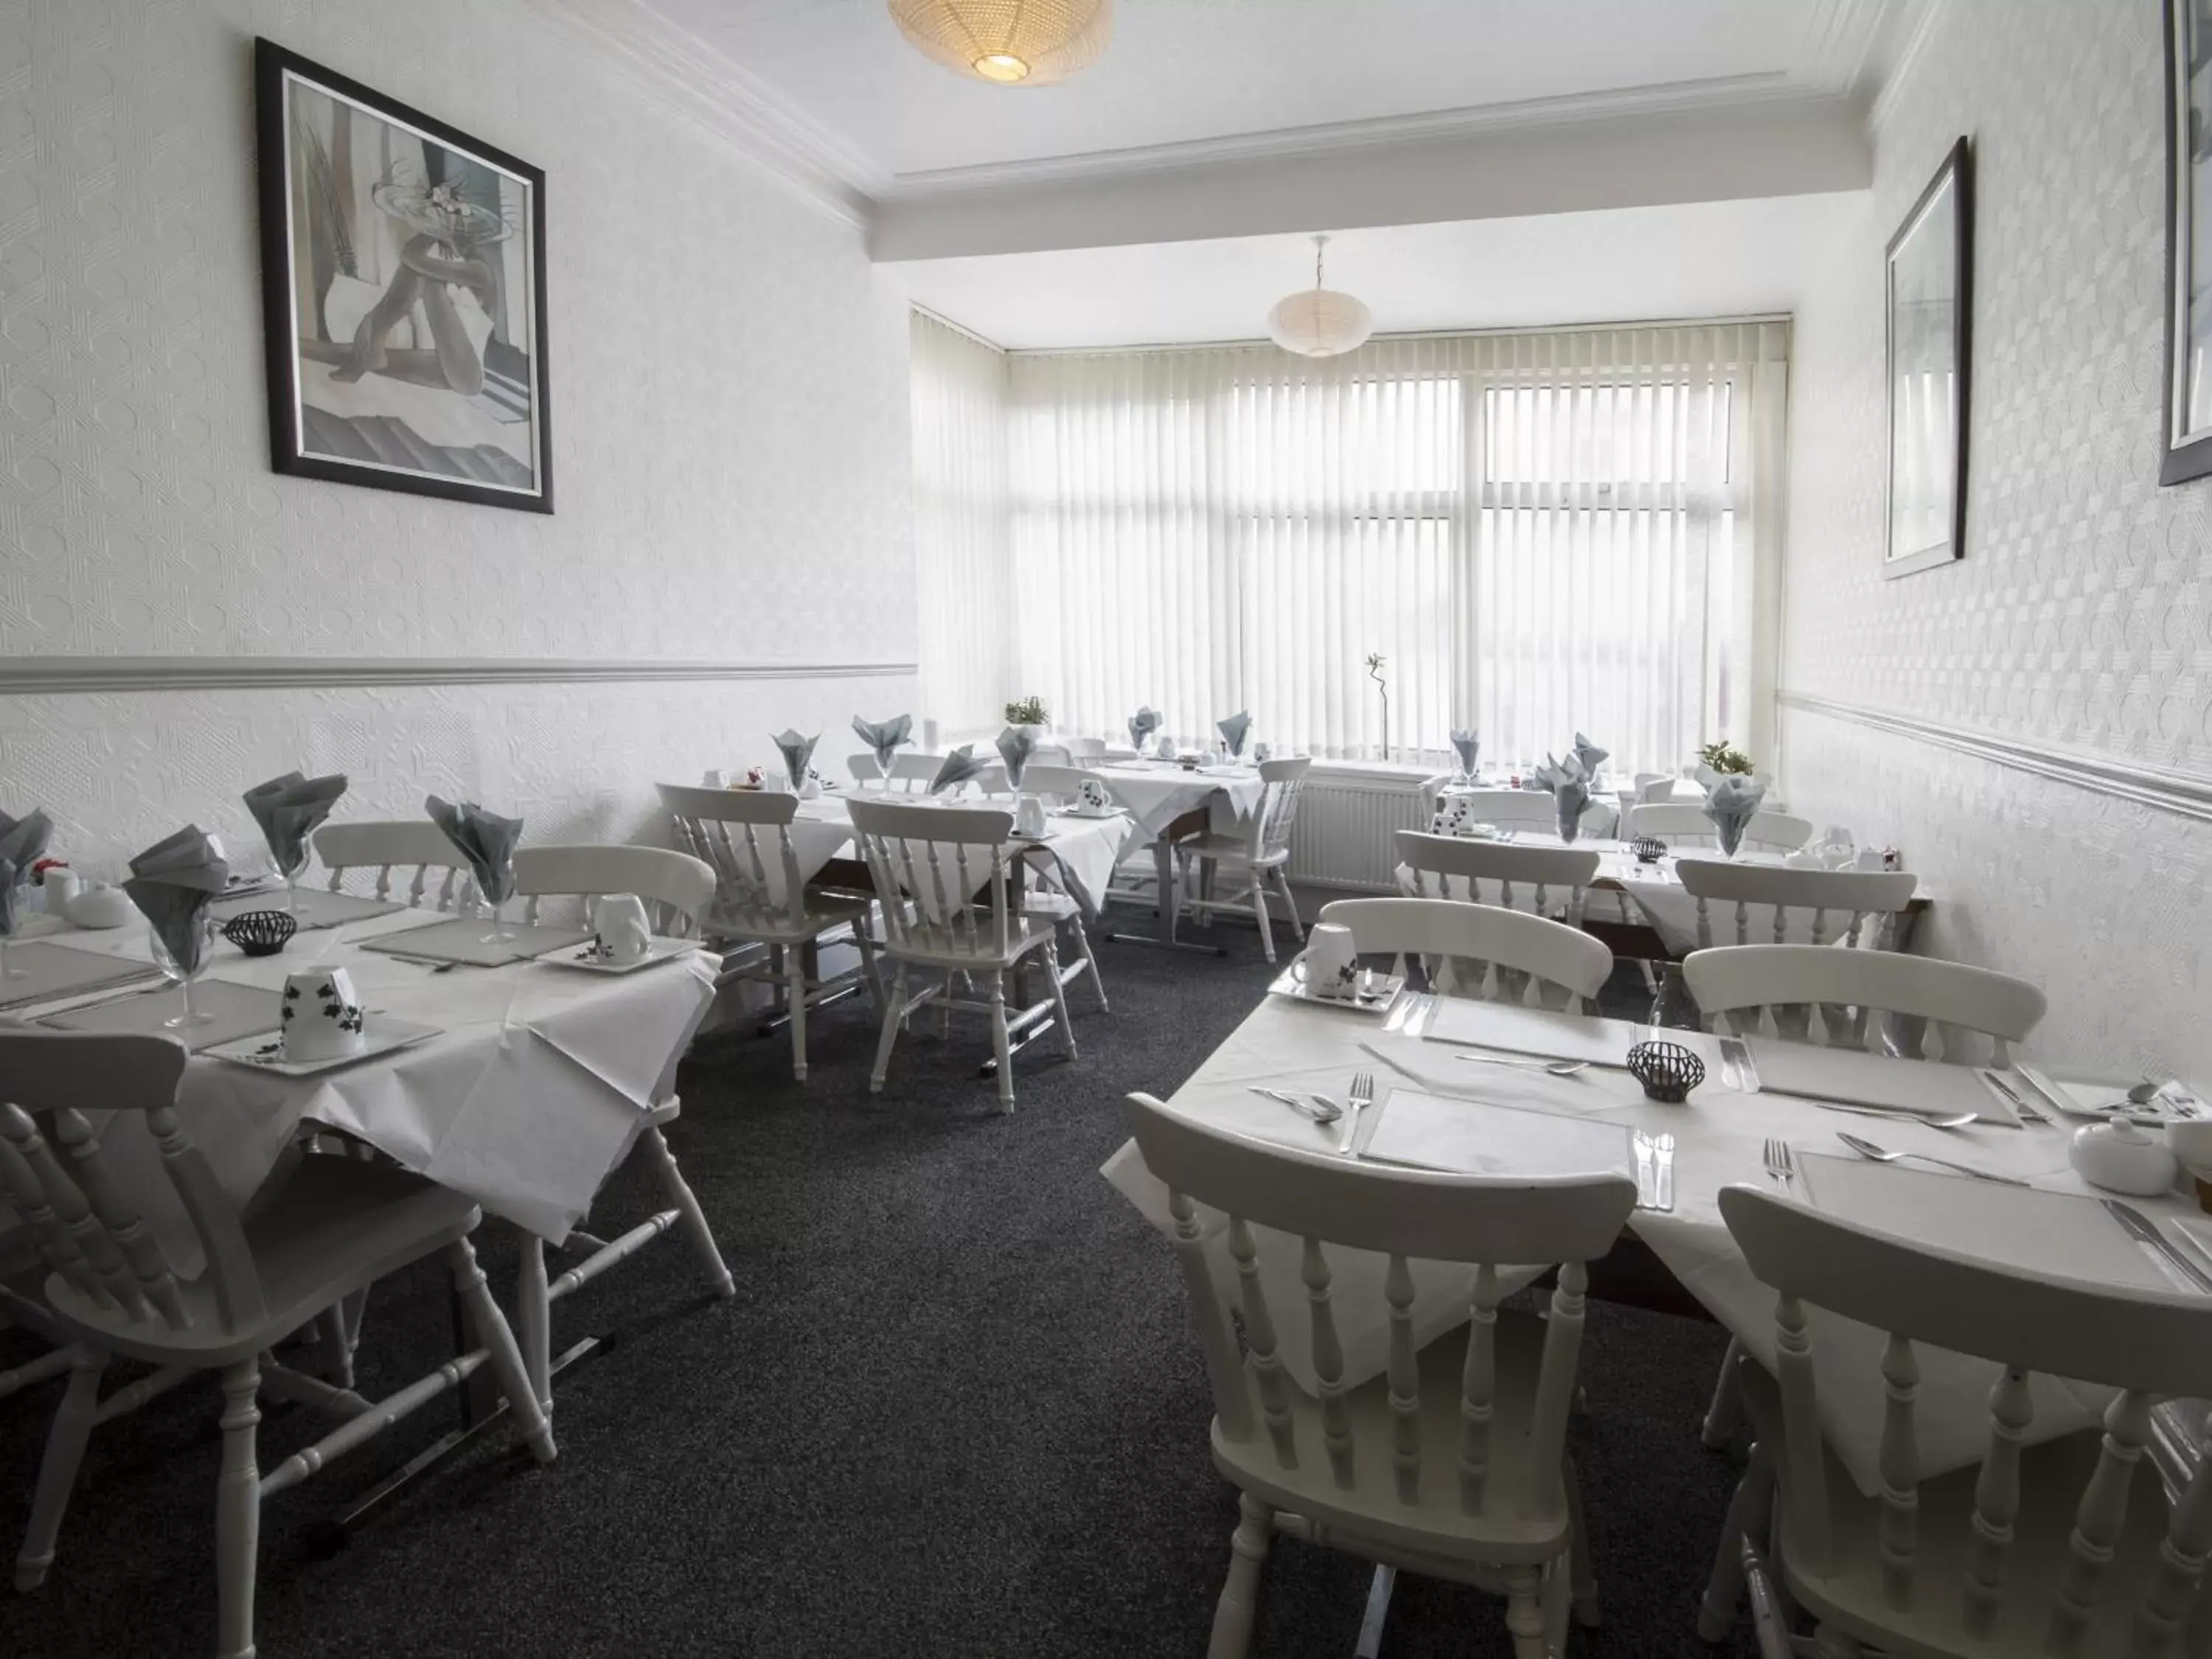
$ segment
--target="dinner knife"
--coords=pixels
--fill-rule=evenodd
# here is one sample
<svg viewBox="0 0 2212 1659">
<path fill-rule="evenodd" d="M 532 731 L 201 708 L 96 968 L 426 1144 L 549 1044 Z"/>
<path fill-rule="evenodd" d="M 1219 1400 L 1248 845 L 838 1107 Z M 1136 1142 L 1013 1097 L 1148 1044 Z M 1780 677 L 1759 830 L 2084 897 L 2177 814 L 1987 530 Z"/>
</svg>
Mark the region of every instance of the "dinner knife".
<svg viewBox="0 0 2212 1659">
<path fill-rule="evenodd" d="M 2021 1093 L 2014 1089 L 1996 1069 L 1985 1067 L 1981 1069 L 1979 1074 L 1986 1084 L 2008 1103 L 2024 1120 L 2048 1126 L 2051 1121 L 2049 1117 L 2029 1103 Z"/>
<path fill-rule="evenodd" d="M 2106 1199 L 2102 1206 L 2145 1251 L 2165 1261 L 2202 1292 L 2212 1295 L 2212 1278 L 2180 1252 L 2148 1218 L 2132 1206 L 2116 1200 Z"/>
</svg>

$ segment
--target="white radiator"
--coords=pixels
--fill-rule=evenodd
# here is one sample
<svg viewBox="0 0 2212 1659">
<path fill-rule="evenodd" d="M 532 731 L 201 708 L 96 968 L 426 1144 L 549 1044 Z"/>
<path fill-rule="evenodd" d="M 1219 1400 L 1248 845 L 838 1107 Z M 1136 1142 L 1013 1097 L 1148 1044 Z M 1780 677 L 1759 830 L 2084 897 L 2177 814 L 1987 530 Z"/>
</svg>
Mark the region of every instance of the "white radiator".
<svg viewBox="0 0 2212 1659">
<path fill-rule="evenodd" d="M 1307 775 L 1292 834 L 1288 873 L 1291 881 L 1307 886 L 1379 892 L 1394 891 L 1395 831 L 1426 828 L 1433 808 L 1433 776 L 1404 769 L 1317 763 Z"/>
</svg>

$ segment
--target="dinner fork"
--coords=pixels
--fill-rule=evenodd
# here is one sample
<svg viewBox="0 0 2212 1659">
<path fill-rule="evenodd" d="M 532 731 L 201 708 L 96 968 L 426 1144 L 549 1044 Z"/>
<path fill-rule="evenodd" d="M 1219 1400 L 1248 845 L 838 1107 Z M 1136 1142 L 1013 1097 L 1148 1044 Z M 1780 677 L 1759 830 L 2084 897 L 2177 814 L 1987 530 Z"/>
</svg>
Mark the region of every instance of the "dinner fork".
<svg viewBox="0 0 2212 1659">
<path fill-rule="evenodd" d="M 1344 1127 L 1340 1139 L 1338 1151 L 1347 1153 L 1352 1151 L 1363 1111 L 1372 1103 L 1374 1093 L 1372 1073 L 1364 1071 L 1354 1074 L 1348 1093 L 1349 1108 L 1343 1119 Z"/>
<path fill-rule="evenodd" d="M 1770 1138 L 1764 1142 L 1764 1160 L 1766 1174 L 1786 1188 L 1792 1181 L 1796 1173 L 1792 1150 L 1786 1139 Z"/>
</svg>

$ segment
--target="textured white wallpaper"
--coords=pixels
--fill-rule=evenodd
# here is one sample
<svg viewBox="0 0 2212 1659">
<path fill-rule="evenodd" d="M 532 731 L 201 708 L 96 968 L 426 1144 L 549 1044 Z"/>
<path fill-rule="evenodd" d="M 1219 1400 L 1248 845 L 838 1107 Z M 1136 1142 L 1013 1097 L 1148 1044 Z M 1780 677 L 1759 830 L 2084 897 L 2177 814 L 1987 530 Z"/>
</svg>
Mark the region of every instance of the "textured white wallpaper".
<svg viewBox="0 0 2212 1659">
<path fill-rule="evenodd" d="M 2207 633 L 2208 486 L 2157 489 L 2163 246 L 2160 10 L 2152 0 L 1947 0 L 1879 126 L 1872 204 L 1847 262 L 1797 318 L 1791 411 L 1791 501 L 1783 684 L 1793 691 L 2166 768 L 2212 774 L 2212 647 Z M 2052 999 L 2041 1046 L 2057 1058 L 2172 1066 L 2212 1082 L 2212 1024 L 2203 1018 L 2212 836 L 2204 825 L 1805 710 L 1785 711 L 1782 773 L 1792 809 L 1894 840 L 1940 895 L 1932 951 L 2035 978 Z M 1885 581 L 1880 571 L 1883 528 L 1882 247 L 1953 140 L 1974 139 L 1977 202 L 1967 557 L 1951 568 Z"/>
<path fill-rule="evenodd" d="M 0 0 L 0 655 L 170 653 L 910 662 L 915 658 L 904 308 L 876 284 L 857 231 L 802 204 L 515 0 Z M 261 33 L 545 169 L 556 513 L 552 518 L 275 476 L 269 471 L 252 156 L 252 38 Z M 225 693 L 0 699 L 0 806 L 45 800 L 77 836 L 132 844 L 282 765 L 352 764 L 378 808 L 402 805 L 431 783 L 533 809 L 532 835 L 559 823 L 628 835 L 647 817 L 652 778 L 773 753 L 765 734 L 788 720 L 827 726 L 911 704 L 910 680 Z"/>
</svg>

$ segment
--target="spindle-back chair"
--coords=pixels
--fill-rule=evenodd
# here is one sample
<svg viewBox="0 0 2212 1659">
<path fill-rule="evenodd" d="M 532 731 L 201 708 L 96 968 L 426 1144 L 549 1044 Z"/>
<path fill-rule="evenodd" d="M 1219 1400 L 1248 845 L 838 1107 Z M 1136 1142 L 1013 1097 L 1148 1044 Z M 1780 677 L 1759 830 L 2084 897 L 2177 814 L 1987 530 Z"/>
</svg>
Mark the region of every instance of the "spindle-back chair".
<svg viewBox="0 0 2212 1659">
<path fill-rule="evenodd" d="M 325 823 L 312 836 L 317 858 L 329 873 L 329 890 L 340 891 L 348 872 L 362 867 L 375 870 L 374 896 L 380 900 L 391 900 L 393 874 L 412 867 L 413 874 L 404 892 L 403 902 L 411 907 L 422 908 L 434 872 L 441 876 L 431 904 L 441 912 L 453 909 L 470 887 L 466 858 L 435 823 L 426 819 Z"/>
<path fill-rule="evenodd" d="M 1700 803 L 1662 800 L 1632 805 L 1625 812 L 1621 834 L 1625 840 L 1645 836 L 1664 840 L 1673 847 L 1715 848 L 1718 844 L 1717 830 Z M 1808 820 L 1768 809 L 1757 811 L 1749 820 L 1739 847 L 1744 850 L 1788 853 L 1802 848 L 1811 839 L 1814 826 Z"/>
<path fill-rule="evenodd" d="M 1395 836 L 1398 861 L 1405 869 L 1412 896 L 1495 904 L 1580 926 L 1589 885 L 1598 872 L 1601 854 L 1588 848 L 1483 840 L 1401 830 Z"/>
<path fill-rule="evenodd" d="M 1384 1167 L 1224 1133 L 1139 1094 L 1127 1098 L 1126 1115 L 1148 1170 L 1166 1185 L 1196 1334 L 1214 1394 L 1213 1461 L 1241 1494 L 1229 1572 L 1214 1618 L 1209 1659 L 1238 1659 L 1249 1647 L 1259 1575 L 1274 1530 L 1293 1532 L 1379 1563 L 1468 1581 L 1503 1571 L 1516 1659 L 1541 1659 L 1565 1641 L 1571 1578 L 1583 1532 L 1565 1443 L 1585 1318 L 1586 1263 L 1611 1249 L 1636 1200 L 1626 1175 L 1540 1179 L 1445 1174 Z M 1332 1249 L 1387 1255 L 1389 1357 L 1384 1374 L 1348 1387 L 1329 1255 Z M 1412 1261 L 1475 1265 L 1469 1324 L 1416 1347 Z M 1302 1320 L 1269 1304 L 1259 1270 L 1255 1227 L 1301 1239 L 1308 1305 Z M 1547 1316 L 1504 1307 L 1498 1263 L 1559 1263 Z M 1222 1212 L 1239 1285 L 1236 1308 L 1222 1305 L 1205 1252 L 1218 1224 L 1198 1206 Z M 1309 1398 L 1285 1376 L 1281 1347 L 1304 1328 L 1319 1393 Z"/>
<path fill-rule="evenodd" d="M 1571 1013 L 1595 1012 L 1592 1002 L 1611 973 L 1614 957 L 1606 945 L 1574 927 L 1502 907 L 1436 898 L 1363 898 L 1334 901 L 1322 908 L 1319 920 L 1349 926 L 1360 955 L 1392 955 L 1395 971 L 1403 973 L 1411 959 L 1423 962 L 1431 988 L 1439 994 L 1563 1009 Z"/>
<path fill-rule="evenodd" d="M 1896 952 L 1804 945 L 1721 946 L 1693 952 L 1684 961 L 1684 977 L 1702 1015 L 1717 1029 L 1747 1037 L 1771 1033 L 1794 1040 L 1971 1064 L 1984 1063 L 1977 1036 L 1989 1044 L 1988 1064 L 2009 1065 L 2011 1044 L 2025 1040 L 2046 1011 L 2045 995 L 2032 983 L 1988 969 Z M 1940 1054 L 1929 1052 L 1926 1040 L 1930 1027 L 1940 1043 Z"/>
<path fill-rule="evenodd" d="M 526 899 L 525 921 L 534 924 L 541 921 L 544 899 L 560 896 L 580 899 L 580 925 L 590 926 L 591 903 L 599 896 L 629 892 L 644 902 L 653 932 L 668 938 L 697 938 L 717 892 L 717 873 L 708 863 L 689 854 L 656 848 L 619 844 L 562 844 L 518 848 L 514 856 L 515 891 Z"/>
<path fill-rule="evenodd" d="M 1695 900 L 1698 945 L 1769 943 L 1795 942 L 1869 948 L 1884 947 L 1893 918 L 1905 913 L 1917 890 L 1917 878 L 1911 872 L 1799 870 L 1692 855 L 1676 860 L 1675 870 L 1683 890 Z M 1869 919 L 1874 920 L 1874 938 L 1867 934 Z"/>
<path fill-rule="evenodd" d="M 1295 938 L 1303 943 L 1305 931 L 1285 872 L 1304 780 L 1312 763 L 1310 757 L 1294 757 L 1259 763 L 1263 793 L 1245 825 L 1238 834 L 1209 830 L 1173 843 L 1176 858 L 1185 868 L 1194 861 L 1200 874 L 1200 894 L 1188 902 L 1194 921 L 1203 927 L 1218 912 L 1251 915 L 1261 933 L 1265 958 L 1271 963 L 1277 960 L 1267 896 L 1271 889 L 1281 905 Z M 1231 881 L 1243 883 L 1226 898 L 1215 896 L 1216 882 L 1225 872 Z"/>
<path fill-rule="evenodd" d="M 1535 789 L 1477 788 L 1454 792 L 1452 799 L 1465 801 L 1473 823 L 1486 823 L 1522 832 L 1557 836 L 1559 817 L 1555 797 L 1548 791 Z M 1583 810 L 1577 833 L 1586 831 L 1612 809 L 1595 802 Z"/>
</svg>

